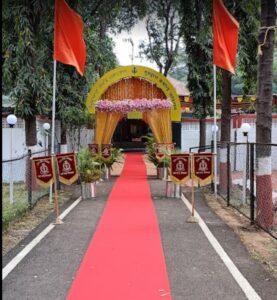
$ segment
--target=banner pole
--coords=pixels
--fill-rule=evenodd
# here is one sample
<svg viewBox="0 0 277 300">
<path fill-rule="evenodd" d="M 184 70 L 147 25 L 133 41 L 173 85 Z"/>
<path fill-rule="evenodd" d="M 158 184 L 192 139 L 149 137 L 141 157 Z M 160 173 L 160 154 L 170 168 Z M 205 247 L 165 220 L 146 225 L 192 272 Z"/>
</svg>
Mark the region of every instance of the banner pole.
<svg viewBox="0 0 277 300">
<path fill-rule="evenodd" d="M 52 154 L 51 157 L 52 161 L 52 165 L 54 181 L 54 202 L 56 214 L 56 220 L 54 224 L 58 225 L 63 224 L 63 222 L 59 217 L 59 204 L 58 199 L 57 184 L 56 171 L 54 161 L 55 154 Z"/>
<path fill-rule="evenodd" d="M 186 222 L 189 223 L 198 223 L 198 219 L 194 216 L 195 204 L 195 198 L 194 183 L 194 179 L 193 175 L 195 170 L 194 171 L 193 161 L 194 157 L 192 153 L 190 156 L 190 168 L 191 186 L 191 204 L 192 206 L 191 215 L 187 220 Z"/>
<path fill-rule="evenodd" d="M 191 186 L 192 200 L 192 217 L 194 217 L 195 202 L 195 198 L 194 185 L 194 181 L 192 176 L 191 181 Z"/>
<path fill-rule="evenodd" d="M 56 101 L 56 68 L 57 62 L 55 59 L 53 62 L 53 88 L 52 107 L 52 118 L 51 143 L 51 155 L 54 155 L 55 151 L 55 144 L 54 146 L 55 139 L 54 141 L 55 133 L 55 119 Z M 49 198 L 49 202 L 52 203 L 53 195 L 53 185 L 50 186 Z"/>
<path fill-rule="evenodd" d="M 214 139 L 214 192 L 216 198 L 217 196 L 217 132 L 216 128 L 217 124 L 216 111 L 216 97 L 217 99 L 216 90 L 216 65 L 213 65 L 213 79 L 214 99 L 213 98 L 214 102 Z"/>
<path fill-rule="evenodd" d="M 52 111 L 52 123 L 51 142 L 51 148 L 52 164 L 54 179 L 54 196 L 56 215 L 56 220 L 55 224 L 60 224 L 64 223 L 59 219 L 59 206 L 58 201 L 57 184 L 56 177 L 54 160 L 55 152 L 55 123 L 56 103 L 56 72 L 57 62 L 58 61 L 54 60 L 53 69 L 53 92 Z M 52 188 L 53 185 L 51 185 L 50 190 L 50 202 L 52 202 L 53 191 Z"/>
</svg>

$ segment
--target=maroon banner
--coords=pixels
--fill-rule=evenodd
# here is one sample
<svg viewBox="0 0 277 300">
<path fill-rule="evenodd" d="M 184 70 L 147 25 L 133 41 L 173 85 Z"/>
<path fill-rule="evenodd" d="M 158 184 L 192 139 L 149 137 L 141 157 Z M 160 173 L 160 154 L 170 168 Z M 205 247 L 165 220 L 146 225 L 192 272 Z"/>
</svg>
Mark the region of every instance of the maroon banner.
<svg viewBox="0 0 277 300">
<path fill-rule="evenodd" d="M 203 183 L 208 181 L 212 179 L 213 173 L 213 154 L 211 153 L 201 153 L 197 154 L 193 154 L 193 177 L 197 180 Z"/>
<path fill-rule="evenodd" d="M 155 144 L 155 151 L 156 157 L 158 160 L 162 160 L 166 156 L 172 155 L 171 154 L 174 149 L 174 144 L 172 143 L 159 143 Z"/>
<path fill-rule="evenodd" d="M 179 183 L 183 183 L 190 178 L 190 155 L 188 154 L 172 154 L 171 157 L 171 165 L 170 163 L 171 169 L 171 179 L 175 182 Z"/>
<path fill-rule="evenodd" d="M 97 155 L 99 152 L 99 145 L 94 143 L 95 144 L 88 144 L 89 150 L 91 151 L 92 155 Z"/>
<path fill-rule="evenodd" d="M 171 154 L 174 150 L 174 143 L 169 143 L 164 145 L 166 145 L 166 151 L 167 155 L 171 155 Z"/>
<path fill-rule="evenodd" d="M 104 160 L 108 160 L 111 156 L 111 152 L 112 146 L 111 144 L 102 144 L 101 147 L 101 153 Z"/>
<path fill-rule="evenodd" d="M 58 154 L 56 155 L 56 159 L 58 167 L 59 181 L 67 185 L 70 185 L 75 182 L 78 178 L 78 176 L 76 164 L 76 158 L 75 153 L 66 153 L 62 154 Z"/>
<path fill-rule="evenodd" d="M 54 182 L 54 178 L 52 162 L 52 157 L 50 156 L 45 156 L 43 157 L 38 157 L 32 158 L 33 163 L 35 167 L 35 172 L 36 180 L 37 184 L 43 187 L 49 187 Z"/>
</svg>

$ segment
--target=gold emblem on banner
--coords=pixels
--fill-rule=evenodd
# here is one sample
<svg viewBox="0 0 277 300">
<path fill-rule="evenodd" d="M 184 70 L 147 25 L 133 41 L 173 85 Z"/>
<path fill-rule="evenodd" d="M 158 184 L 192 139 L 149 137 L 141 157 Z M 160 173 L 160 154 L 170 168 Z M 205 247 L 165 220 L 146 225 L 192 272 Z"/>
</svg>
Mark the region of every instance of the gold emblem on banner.
<svg viewBox="0 0 277 300">
<path fill-rule="evenodd" d="M 53 164 L 51 156 L 47 156 L 43 157 L 38 157 L 32 158 L 32 163 L 34 164 L 35 170 L 35 175 L 36 183 L 40 186 L 45 188 L 50 186 L 52 185 L 54 181 L 54 177 Z"/>
<path fill-rule="evenodd" d="M 190 177 L 190 155 L 188 154 L 172 154 L 170 158 L 170 176 L 172 180 L 176 183 L 180 185 L 185 183 Z"/>
<path fill-rule="evenodd" d="M 210 183 L 213 178 L 213 154 L 211 153 L 200 153 L 196 154 L 193 154 L 191 160 L 192 158 L 192 175 L 193 179 L 197 181 L 200 185 L 205 185 L 209 183 Z"/>
<path fill-rule="evenodd" d="M 70 185 L 74 183 L 78 178 L 78 174 L 77 170 L 76 159 L 75 153 L 65 153 L 63 154 L 57 154 L 56 156 L 56 160 L 58 168 L 59 181 L 63 183 L 63 184 Z"/>
</svg>

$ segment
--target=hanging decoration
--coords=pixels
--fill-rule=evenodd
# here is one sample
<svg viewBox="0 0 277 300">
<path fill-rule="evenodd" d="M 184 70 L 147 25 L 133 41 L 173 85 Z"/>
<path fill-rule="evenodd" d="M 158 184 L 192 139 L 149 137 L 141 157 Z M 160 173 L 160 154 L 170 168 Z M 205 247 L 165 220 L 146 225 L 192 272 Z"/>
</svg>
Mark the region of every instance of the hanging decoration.
<svg viewBox="0 0 277 300">
<path fill-rule="evenodd" d="M 199 153 L 197 154 L 193 154 L 192 169 L 192 175 L 195 180 L 201 185 L 203 185 L 209 183 L 213 178 L 213 154 L 211 153 Z"/>
<path fill-rule="evenodd" d="M 155 154 L 157 159 L 160 160 L 164 159 L 166 156 L 170 156 L 172 152 L 174 149 L 174 144 L 172 143 L 156 143 L 155 146 Z"/>
<path fill-rule="evenodd" d="M 190 154 L 173 154 L 171 155 L 170 172 L 170 176 L 172 180 L 178 184 L 184 184 L 190 177 Z"/>
<path fill-rule="evenodd" d="M 65 153 L 63 154 L 57 154 L 56 157 L 58 167 L 59 181 L 67 185 L 71 185 L 72 184 L 78 179 L 78 175 L 76 165 L 76 160 L 75 153 Z"/>
<path fill-rule="evenodd" d="M 53 184 L 54 180 L 54 175 L 52 163 L 52 157 L 50 156 L 45 156 L 43 157 L 38 157 L 32 158 L 33 163 L 35 167 L 35 171 L 36 179 L 37 184 L 45 188 L 46 187 L 48 187 Z"/>
<path fill-rule="evenodd" d="M 120 100 L 99 100 L 96 104 L 96 111 L 105 112 L 118 112 L 124 114 L 125 114 L 136 111 L 143 112 L 155 109 L 171 109 L 173 103 L 169 100 L 163 99 L 148 99 L 144 98 L 142 99 L 138 99 L 132 100 L 128 99 Z"/>
<path fill-rule="evenodd" d="M 88 144 L 88 147 L 90 151 L 93 156 L 97 155 L 99 152 L 99 145 L 95 143 L 91 144 Z"/>
<path fill-rule="evenodd" d="M 103 160 L 109 160 L 112 154 L 111 152 L 112 148 L 112 144 L 102 144 L 101 147 L 101 153 Z"/>
</svg>

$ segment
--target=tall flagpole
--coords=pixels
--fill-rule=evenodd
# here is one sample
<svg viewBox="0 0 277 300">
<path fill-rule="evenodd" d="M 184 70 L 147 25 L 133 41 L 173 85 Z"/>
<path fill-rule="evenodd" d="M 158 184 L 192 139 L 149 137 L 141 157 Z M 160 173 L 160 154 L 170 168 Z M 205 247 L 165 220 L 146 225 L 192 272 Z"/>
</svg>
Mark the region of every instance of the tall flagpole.
<svg viewBox="0 0 277 300">
<path fill-rule="evenodd" d="M 55 122 L 56 102 L 56 70 L 57 62 L 58 61 L 54 60 L 53 83 L 53 92 L 52 111 L 52 126 L 51 145 L 51 150 L 52 162 L 54 177 L 54 202 L 56 213 L 56 220 L 55 224 L 61 224 L 64 223 L 60 220 L 59 215 L 58 192 L 57 194 L 57 181 L 56 176 L 54 163 L 55 147 Z M 52 200 L 52 196 L 53 192 L 52 191 L 52 186 L 51 184 L 50 193 L 50 200 Z"/>
<path fill-rule="evenodd" d="M 213 80 L 214 86 L 213 84 L 214 91 L 213 95 L 214 95 L 214 132 L 213 131 L 214 135 L 214 189 L 215 197 L 217 197 L 217 132 L 216 128 L 217 124 L 216 113 L 216 66 L 214 63 L 213 68 Z"/>
<path fill-rule="evenodd" d="M 52 110 L 52 127 L 51 144 L 51 154 L 54 155 L 55 153 L 54 143 L 55 141 L 54 136 L 55 138 L 55 120 L 56 102 L 56 68 L 57 62 L 58 61 L 54 60 L 54 64 L 53 79 L 53 93 Z"/>
<path fill-rule="evenodd" d="M 55 153 L 55 120 L 56 102 L 56 70 L 57 62 L 58 61 L 54 60 L 53 69 L 53 90 L 52 109 L 52 122 L 51 141 L 51 155 L 54 155 Z M 53 185 L 51 185 L 50 188 L 50 192 L 49 199 L 50 203 L 52 202 L 53 190 Z"/>
</svg>

